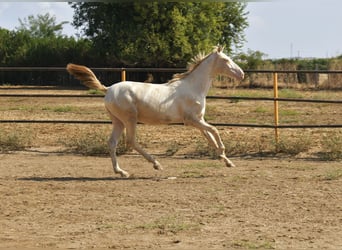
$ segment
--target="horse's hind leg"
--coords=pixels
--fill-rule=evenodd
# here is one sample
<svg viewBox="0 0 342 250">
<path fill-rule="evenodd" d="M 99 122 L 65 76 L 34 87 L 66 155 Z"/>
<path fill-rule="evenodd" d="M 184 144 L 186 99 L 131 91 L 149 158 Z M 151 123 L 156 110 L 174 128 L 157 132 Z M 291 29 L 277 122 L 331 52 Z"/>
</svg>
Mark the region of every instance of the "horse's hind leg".
<svg viewBox="0 0 342 250">
<path fill-rule="evenodd" d="M 207 131 L 203 130 L 200 130 L 203 135 L 207 140 L 209 144 L 210 145 L 216 149 L 218 149 L 219 148 L 215 139 L 212 134 Z"/>
<path fill-rule="evenodd" d="M 131 119 L 130 121 L 125 124 L 126 130 L 126 139 L 128 144 L 139 153 L 148 161 L 152 163 L 153 163 L 153 167 L 158 170 L 162 170 L 162 167 L 160 163 L 156 160 L 149 154 L 141 148 L 141 147 L 136 141 L 136 121 L 135 119 Z"/>
<path fill-rule="evenodd" d="M 113 116 L 111 116 L 113 127 L 112 133 L 110 138 L 108 142 L 109 149 L 113 167 L 114 172 L 119 174 L 123 177 L 129 177 L 129 173 L 121 169 L 117 161 L 116 154 L 116 149 L 121 135 L 123 131 L 124 127 L 123 123 Z"/>
</svg>

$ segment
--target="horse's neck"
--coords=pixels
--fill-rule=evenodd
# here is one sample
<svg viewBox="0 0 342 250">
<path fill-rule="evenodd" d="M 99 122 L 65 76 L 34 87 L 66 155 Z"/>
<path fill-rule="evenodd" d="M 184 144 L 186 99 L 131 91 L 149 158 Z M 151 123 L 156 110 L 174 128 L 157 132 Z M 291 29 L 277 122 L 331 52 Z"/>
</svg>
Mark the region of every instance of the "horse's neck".
<svg viewBox="0 0 342 250">
<path fill-rule="evenodd" d="M 211 86 L 212 80 L 213 80 L 212 71 L 212 61 L 207 59 L 207 60 L 202 62 L 197 68 L 193 70 L 194 71 L 183 80 L 185 80 L 184 84 L 187 84 L 187 86 L 193 95 L 195 95 L 205 98 Z"/>
</svg>

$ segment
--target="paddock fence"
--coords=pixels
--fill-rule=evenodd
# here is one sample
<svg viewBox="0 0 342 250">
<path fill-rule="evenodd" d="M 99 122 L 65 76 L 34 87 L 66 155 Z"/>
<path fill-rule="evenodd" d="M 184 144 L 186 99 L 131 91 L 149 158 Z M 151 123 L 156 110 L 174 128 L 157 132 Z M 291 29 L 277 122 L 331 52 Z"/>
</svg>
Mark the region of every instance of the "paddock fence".
<svg viewBox="0 0 342 250">
<path fill-rule="evenodd" d="M 220 127 L 236 127 L 259 128 L 265 128 L 274 129 L 275 141 L 279 142 L 279 129 L 319 128 L 342 128 L 342 124 L 321 124 L 285 125 L 279 124 L 279 102 L 297 102 L 338 104 L 342 104 L 342 100 L 325 100 L 313 99 L 291 98 L 278 98 L 278 74 L 323 74 L 327 75 L 334 74 L 342 74 L 342 70 L 326 71 L 328 70 L 245 70 L 245 73 L 249 74 L 254 73 L 262 73 L 272 75 L 273 83 L 273 97 L 250 97 L 228 96 L 207 96 L 207 99 L 219 99 L 237 101 L 241 100 L 250 101 L 268 101 L 273 103 L 274 109 L 274 124 L 245 124 L 223 123 L 211 123 L 212 125 Z M 170 73 L 183 72 L 187 69 L 181 68 L 91 68 L 96 72 L 116 72 L 120 74 L 120 80 L 125 81 L 129 72 L 165 72 Z M 21 119 L 11 120 L 1 119 L 0 123 L 31 123 L 56 124 L 60 123 L 65 124 L 110 124 L 111 122 L 107 120 L 25 120 Z M 21 98 L 87 98 L 104 98 L 100 95 L 96 95 L 46 94 L 15 94 L 1 93 L 0 91 L 0 97 Z M 0 72 L 20 72 L 24 71 L 29 72 L 34 72 L 51 71 L 60 73 L 65 72 L 65 68 L 55 67 L 0 67 Z M 172 125 L 184 125 L 182 124 L 169 124 Z"/>
</svg>

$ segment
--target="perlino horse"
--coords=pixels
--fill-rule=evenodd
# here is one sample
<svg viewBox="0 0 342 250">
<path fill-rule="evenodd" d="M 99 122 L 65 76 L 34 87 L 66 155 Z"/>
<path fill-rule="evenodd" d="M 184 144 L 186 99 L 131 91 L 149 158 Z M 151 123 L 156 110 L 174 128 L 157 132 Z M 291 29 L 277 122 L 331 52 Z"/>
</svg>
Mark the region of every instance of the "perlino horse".
<svg viewBox="0 0 342 250">
<path fill-rule="evenodd" d="M 241 68 L 230 59 L 223 51 L 223 47 L 215 47 L 214 51 L 206 56 L 200 55 L 194 58 L 194 62 L 188 67 L 188 71 L 184 73 L 174 75 L 173 79 L 166 83 L 162 84 L 152 84 L 137 82 L 126 81 L 117 83 L 109 87 L 105 87 L 96 77 L 92 71 L 87 67 L 73 64 L 67 64 L 67 71 L 81 81 L 87 87 L 105 92 L 105 106 L 111 119 L 113 127 L 112 134 L 108 142 L 113 168 L 115 173 L 119 173 L 123 177 L 129 177 L 129 173 L 120 168 L 116 156 L 116 149 L 120 136 L 126 127 L 126 143 L 146 158 L 145 159 L 152 163 L 155 169 L 162 169 L 161 164 L 150 155 L 142 149 L 140 145 L 136 142 L 136 127 L 138 122 L 146 124 L 164 124 L 181 123 L 198 128 L 207 139 L 210 145 L 216 148 L 220 158 L 223 159 L 227 167 L 231 167 L 235 165 L 225 156 L 225 147 L 220 137 L 217 129 L 213 126 L 205 122 L 204 118 L 206 102 L 206 97 L 214 77 L 218 75 L 224 75 L 235 78 L 240 81 L 244 78 L 244 73 Z"/>
</svg>

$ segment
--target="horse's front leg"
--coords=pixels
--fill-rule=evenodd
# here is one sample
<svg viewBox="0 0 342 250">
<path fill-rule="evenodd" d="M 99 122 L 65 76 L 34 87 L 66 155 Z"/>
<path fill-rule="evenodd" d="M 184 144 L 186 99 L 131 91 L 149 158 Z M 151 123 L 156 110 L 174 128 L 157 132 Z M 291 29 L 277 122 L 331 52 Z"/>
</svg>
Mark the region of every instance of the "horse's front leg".
<svg viewBox="0 0 342 250">
<path fill-rule="evenodd" d="M 222 141 L 218 131 L 215 127 L 205 122 L 204 119 L 200 119 L 202 120 L 191 120 L 187 121 L 187 124 L 195 127 L 198 128 L 207 139 L 210 145 L 211 145 L 215 147 L 218 153 L 220 158 L 224 161 L 227 167 L 235 167 L 234 163 L 233 162 L 229 160 L 225 153 L 225 147 Z"/>
</svg>

